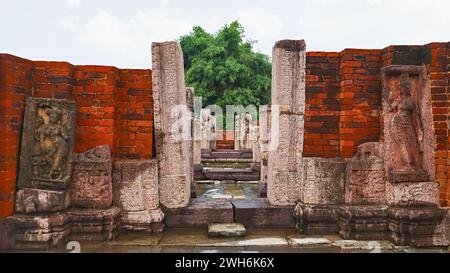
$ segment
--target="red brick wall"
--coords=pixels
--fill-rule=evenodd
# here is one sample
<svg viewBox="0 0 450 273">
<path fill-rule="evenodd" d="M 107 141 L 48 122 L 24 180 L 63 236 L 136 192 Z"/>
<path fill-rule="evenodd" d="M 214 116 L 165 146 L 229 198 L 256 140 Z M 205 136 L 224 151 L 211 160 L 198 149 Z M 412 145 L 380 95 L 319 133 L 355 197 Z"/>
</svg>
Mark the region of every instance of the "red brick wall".
<svg viewBox="0 0 450 273">
<path fill-rule="evenodd" d="M 19 158 L 18 149 L 19 151 L 19 142 L 23 113 L 25 97 L 30 96 L 32 88 L 30 79 L 32 74 L 33 66 L 33 62 L 8 55 L 0 55 L 0 151 L 0 217 L 10 216 L 13 212 L 16 180 L 17 169 Z"/>
<path fill-rule="evenodd" d="M 304 156 L 309 157 L 339 157 L 339 151 L 340 137 L 339 130 L 339 122 L 340 106 L 338 97 L 340 88 L 339 89 L 340 54 L 332 52 L 308 52 L 307 55 L 306 99 L 305 127 L 304 144 Z"/>
<path fill-rule="evenodd" d="M 77 104 L 77 122 L 75 148 L 75 152 L 84 152 L 98 145 L 109 144 L 115 160 L 124 159 L 152 159 L 153 108 L 151 74 L 151 70 L 122 70 L 114 67 L 100 66 L 76 66 L 63 62 L 35 62 L 4 54 L 0 54 L 0 136 L 0 202 L 0 217 L 8 216 L 13 213 L 16 178 L 20 150 L 19 146 L 26 98 L 31 96 L 38 97 L 75 100 Z"/>
<path fill-rule="evenodd" d="M 380 132 L 381 86 L 380 70 L 381 66 L 381 50 L 368 50 L 346 49 L 340 53 L 328 52 L 308 52 L 307 57 L 306 102 L 305 125 L 305 137 L 304 156 L 311 157 L 322 157 L 331 158 L 335 157 L 350 158 L 354 156 L 357 147 L 362 143 L 379 140 Z"/>
<path fill-rule="evenodd" d="M 431 88 L 433 113 L 433 119 L 437 146 L 436 155 L 436 178 L 440 185 L 440 199 L 441 205 L 445 206 L 450 204 L 450 180 L 448 175 L 450 167 L 449 152 L 449 106 L 449 87 L 448 74 L 450 61 L 448 63 L 449 53 L 448 43 L 433 43 L 425 46 L 426 54 L 425 54 L 429 59 L 429 76 Z"/>
</svg>

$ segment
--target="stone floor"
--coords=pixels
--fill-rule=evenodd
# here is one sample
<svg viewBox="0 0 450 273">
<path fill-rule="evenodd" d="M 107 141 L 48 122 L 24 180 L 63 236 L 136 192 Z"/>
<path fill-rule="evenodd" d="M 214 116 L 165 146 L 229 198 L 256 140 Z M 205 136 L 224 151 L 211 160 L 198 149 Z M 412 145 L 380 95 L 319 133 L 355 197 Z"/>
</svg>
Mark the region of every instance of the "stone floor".
<svg viewBox="0 0 450 273">
<path fill-rule="evenodd" d="M 450 249 L 441 248 L 419 249 L 404 247 L 397 247 L 386 241 L 374 242 L 341 240 L 338 236 L 321 236 L 317 237 L 297 235 L 294 229 L 272 229 L 268 230 L 250 229 L 244 238 L 212 238 L 208 236 L 206 229 L 172 229 L 156 235 L 140 234 L 128 234 L 120 236 L 117 240 L 110 242 L 80 242 L 81 253 L 371 253 L 450 253 Z M 63 248 L 49 251 L 56 253 L 67 253 L 72 251 Z"/>
</svg>

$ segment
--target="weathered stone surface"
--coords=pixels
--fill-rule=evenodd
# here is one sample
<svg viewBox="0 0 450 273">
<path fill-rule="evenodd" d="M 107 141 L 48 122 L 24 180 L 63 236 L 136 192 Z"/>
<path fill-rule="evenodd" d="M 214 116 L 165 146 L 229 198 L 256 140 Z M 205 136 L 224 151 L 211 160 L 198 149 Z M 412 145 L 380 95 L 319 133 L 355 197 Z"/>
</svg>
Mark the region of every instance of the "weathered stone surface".
<svg viewBox="0 0 450 273">
<path fill-rule="evenodd" d="M 52 212 L 56 212 L 61 211 L 69 207 L 70 203 L 69 193 L 62 191 L 48 190 L 25 188 L 21 188 L 16 194 L 16 198 L 15 209 L 16 213 L 23 214 L 43 213 Z"/>
<path fill-rule="evenodd" d="M 105 209 L 111 207 L 113 198 L 112 191 L 112 170 L 110 150 L 109 145 L 103 145 L 90 150 L 82 154 L 74 154 L 73 159 L 73 180 L 70 189 L 70 193 L 71 205 L 84 208 L 94 208 Z"/>
<path fill-rule="evenodd" d="M 165 223 L 167 228 L 207 227 L 209 224 L 216 223 L 233 223 L 233 207 L 231 203 L 225 200 L 210 200 L 197 198 L 193 200 L 189 206 L 185 208 L 173 209 L 165 209 L 164 211 L 166 219 Z"/>
<path fill-rule="evenodd" d="M 15 238 L 15 249 L 49 249 L 53 247 L 63 246 L 68 241 L 68 237 L 70 233 L 70 217 L 65 213 L 52 213 L 54 214 L 42 215 L 15 215 L 8 218 L 15 226 L 16 231 Z"/>
<path fill-rule="evenodd" d="M 69 238 L 70 240 L 85 241 L 107 241 L 112 240 L 118 237 L 120 233 L 122 225 L 121 220 L 121 210 L 115 206 L 108 209 L 72 209 L 67 212 L 67 214 L 70 219 L 70 233 Z"/>
<path fill-rule="evenodd" d="M 252 139 L 252 147 L 251 147 L 253 154 L 253 161 L 257 163 L 260 163 L 262 158 L 261 152 L 261 148 L 259 132 L 259 126 L 253 126 L 252 129 L 251 136 L 254 136 L 250 139 Z"/>
<path fill-rule="evenodd" d="M 75 121 L 76 115 L 75 110 L 76 106 L 74 101 L 39 98 L 28 98 L 24 117 L 20 163 L 18 178 L 18 188 L 35 188 L 42 189 L 63 190 L 68 188 L 71 179 L 72 169 L 72 152 L 74 144 Z"/>
<path fill-rule="evenodd" d="M 0 218 L 0 253 L 10 251 L 14 249 L 15 243 L 15 227 L 14 223 L 10 220 L 6 218 Z"/>
<path fill-rule="evenodd" d="M 434 180 L 435 168 L 434 143 L 432 115 L 431 108 L 431 93 L 430 88 L 427 84 L 425 67 L 419 66 L 408 66 L 389 66 L 382 69 L 383 87 L 383 97 L 384 135 L 385 165 L 387 174 L 392 171 L 426 171 L 431 179 L 426 181 Z"/>
<path fill-rule="evenodd" d="M 302 203 L 307 204 L 339 204 L 343 203 L 344 195 L 344 176 L 346 161 L 339 159 L 311 158 L 303 158 L 303 163 L 301 198 Z"/>
<path fill-rule="evenodd" d="M 345 177 L 345 203 L 355 205 L 383 204 L 387 204 L 386 182 L 383 161 L 382 143 L 373 142 L 360 145 L 354 158 L 353 158 L 347 162 Z"/>
<path fill-rule="evenodd" d="M 113 171 L 114 199 L 114 204 L 122 209 L 122 220 L 124 230 L 142 232 L 160 232 L 164 227 L 164 215 L 159 208 L 158 187 L 158 173 L 156 160 L 149 160 L 147 161 L 129 161 L 115 162 Z"/>
<path fill-rule="evenodd" d="M 253 146 L 256 139 L 255 130 L 255 126 L 252 115 L 248 112 L 244 112 L 239 114 L 235 116 L 235 150 L 242 150 L 246 149 L 251 150 Z"/>
<path fill-rule="evenodd" d="M 270 144 L 270 139 L 271 129 L 270 125 L 271 121 L 271 105 L 260 106 L 259 119 L 259 129 L 261 160 L 260 158 L 261 164 L 261 176 L 259 188 L 259 197 L 263 198 L 267 198 L 267 189 L 268 167 L 268 156 Z"/>
<path fill-rule="evenodd" d="M 388 197 L 388 204 L 394 206 L 435 206 L 438 204 L 438 200 L 439 188 L 437 182 L 414 182 L 410 183 L 406 182 L 406 183 L 387 183 Z"/>
<path fill-rule="evenodd" d="M 193 177 L 191 176 L 192 164 L 191 158 L 192 154 L 190 142 L 192 113 L 188 111 L 186 91 L 184 76 L 183 53 L 179 44 L 175 42 L 152 43 L 152 58 L 153 66 L 152 75 L 154 106 L 154 117 L 156 148 L 156 153 L 158 162 L 160 203 L 169 208 L 178 208 L 188 206 L 190 199 L 190 188 Z"/>
<path fill-rule="evenodd" d="M 209 236 L 214 237 L 244 237 L 246 234 L 246 229 L 244 225 L 240 224 L 210 224 L 208 227 L 208 232 Z"/>
<path fill-rule="evenodd" d="M 201 149 L 214 150 L 216 147 L 216 125 L 217 127 L 215 115 L 214 117 L 213 114 L 212 116 L 211 109 L 206 108 L 208 109 L 201 109 L 200 119 L 201 125 Z"/>
<path fill-rule="evenodd" d="M 339 218 L 340 236 L 345 239 L 362 240 L 386 240 L 388 237 L 388 222 L 386 217 L 387 213 L 387 206 L 383 205 L 375 206 L 377 205 L 369 205 L 365 206 L 343 206 L 338 210 Z"/>
<path fill-rule="evenodd" d="M 382 69 L 383 89 L 384 145 L 385 169 L 387 178 L 390 182 L 388 186 L 389 204 L 405 206 L 428 205 L 438 205 L 437 190 L 437 184 L 430 182 L 435 180 L 435 142 L 431 104 L 431 89 L 426 78 L 427 72 L 425 67 L 419 66 L 389 66 Z"/>
<path fill-rule="evenodd" d="M 278 144 L 271 147 L 268 158 L 267 196 L 271 204 L 279 206 L 289 205 L 294 206 L 300 199 L 300 175 L 302 163 L 304 127 L 306 66 L 306 47 L 303 40 L 283 40 L 277 42 L 273 49 L 273 68 L 271 120 L 271 141 Z"/>
<path fill-rule="evenodd" d="M 114 205 L 119 207 L 124 211 L 136 211 L 153 210 L 159 208 L 158 187 L 158 173 L 156 160 L 136 161 L 133 160 L 129 161 L 120 161 L 114 163 L 113 173 Z"/>
<path fill-rule="evenodd" d="M 325 238 L 290 238 L 290 244 L 294 246 L 302 247 L 321 246 L 331 246 L 332 243 L 333 242 Z"/>
<path fill-rule="evenodd" d="M 200 172 L 195 172 L 195 180 L 224 180 L 245 181 L 258 181 L 260 178 L 260 172 L 255 170 L 247 169 L 205 169 Z"/>
<path fill-rule="evenodd" d="M 313 205 L 298 203 L 294 209 L 294 213 L 293 214 L 296 220 L 296 227 L 299 233 L 311 235 L 333 235 L 339 233 L 339 225 L 338 223 L 339 219 L 338 212 L 339 206 L 335 205 Z"/>
<path fill-rule="evenodd" d="M 387 212 L 390 233 L 389 240 L 393 243 L 400 246 L 426 247 L 441 246 L 448 246 L 448 243 L 445 237 L 445 230 L 442 229 L 442 221 L 447 214 L 447 210 L 436 207 L 408 208 L 390 207 Z"/>
<path fill-rule="evenodd" d="M 123 229 L 127 231 L 139 232 L 156 233 L 162 232 L 165 226 L 164 221 L 164 213 L 159 209 L 154 210 L 149 210 L 133 212 L 122 212 Z"/>
<path fill-rule="evenodd" d="M 234 207 L 234 218 L 236 222 L 244 224 L 248 228 L 295 228 L 295 219 L 293 216 L 293 207 L 275 207 L 270 205 L 266 199 L 236 199 L 231 201 Z"/>
<path fill-rule="evenodd" d="M 278 146 L 273 150 L 268 153 L 267 195 L 271 204 L 279 206 L 293 205 L 300 200 L 301 194 L 301 183 L 299 183 L 301 179 L 302 155 L 303 151 L 304 117 L 301 115 L 291 115 L 285 114 L 279 115 L 275 115 L 272 108 L 272 130 L 278 131 Z M 278 130 L 275 124 L 275 118 L 278 118 L 279 125 Z"/>
</svg>

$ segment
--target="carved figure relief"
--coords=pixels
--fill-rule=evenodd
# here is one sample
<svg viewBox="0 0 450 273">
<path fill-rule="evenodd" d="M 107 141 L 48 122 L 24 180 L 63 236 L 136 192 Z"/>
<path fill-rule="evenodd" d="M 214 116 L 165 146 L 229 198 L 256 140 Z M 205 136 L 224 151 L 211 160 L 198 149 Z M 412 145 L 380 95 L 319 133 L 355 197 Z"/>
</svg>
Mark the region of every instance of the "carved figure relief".
<svg viewBox="0 0 450 273">
<path fill-rule="evenodd" d="M 21 156 L 21 166 L 19 174 L 19 187 L 25 186 L 35 188 L 48 188 L 65 189 L 71 177 L 72 168 L 71 163 L 71 153 L 73 148 L 74 138 L 75 112 L 75 102 L 61 100 L 41 99 L 30 98 L 27 102 L 27 106 L 24 121 Z"/>
<path fill-rule="evenodd" d="M 389 127 L 393 141 L 398 148 L 396 152 L 395 163 L 392 169 L 404 171 L 413 171 L 422 167 L 423 145 L 422 146 L 423 134 L 422 122 L 420 118 L 419 108 L 416 103 L 411 97 L 411 83 L 408 74 L 402 74 L 399 85 L 400 97 L 396 99 L 391 95 L 389 99 L 389 111 L 394 114 Z"/>
<path fill-rule="evenodd" d="M 392 182 L 424 182 L 433 180 L 435 172 L 434 155 L 435 151 L 435 147 L 432 124 L 431 99 L 431 94 L 427 75 L 426 68 L 421 66 L 400 65 L 386 66 L 382 69 L 383 91 L 384 148 L 385 164 L 386 177 Z"/>
</svg>

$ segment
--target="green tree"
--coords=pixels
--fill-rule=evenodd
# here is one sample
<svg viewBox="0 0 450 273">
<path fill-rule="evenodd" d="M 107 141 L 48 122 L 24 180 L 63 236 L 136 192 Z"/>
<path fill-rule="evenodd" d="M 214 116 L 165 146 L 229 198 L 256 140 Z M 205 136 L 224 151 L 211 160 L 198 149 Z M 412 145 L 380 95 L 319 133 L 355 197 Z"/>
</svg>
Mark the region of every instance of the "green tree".
<svg viewBox="0 0 450 273">
<path fill-rule="evenodd" d="M 195 88 L 195 95 L 203 97 L 203 106 L 216 104 L 225 109 L 226 105 L 262 105 L 270 103 L 271 77 L 271 62 L 268 56 L 253 51 L 254 41 L 246 41 L 243 28 L 237 20 L 225 26 L 215 34 L 208 33 L 202 28 L 197 25 L 189 35 L 182 36 L 179 40 L 183 50 L 186 74 L 186 84 Z"/>
</svg>

